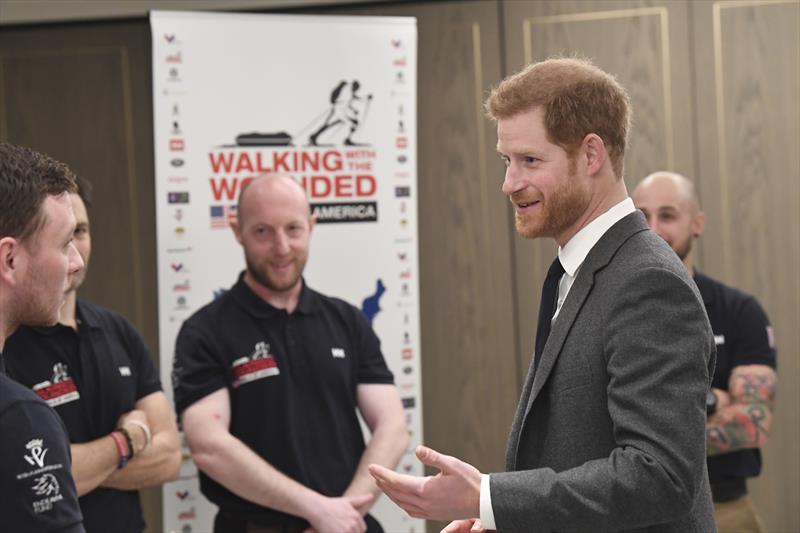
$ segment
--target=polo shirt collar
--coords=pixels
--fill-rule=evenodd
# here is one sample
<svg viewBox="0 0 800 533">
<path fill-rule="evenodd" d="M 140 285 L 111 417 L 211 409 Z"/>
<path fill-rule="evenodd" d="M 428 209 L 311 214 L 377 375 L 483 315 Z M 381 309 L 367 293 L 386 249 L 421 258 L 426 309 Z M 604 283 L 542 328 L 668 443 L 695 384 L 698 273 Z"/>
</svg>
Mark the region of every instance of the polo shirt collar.
<svg viewBox="0 0 800 533">
<path fill-rule="evenodd" d="M 238 303 L 244 307 L 246 311 L 260 318 L 269 318 L 278 313 L 284 311 L 273 306 L 264 300 L 253 291 L 243 279 L 245 272 L 242 270 L 236 283 L 231 289 L 231 293 Z M 302 286 L 298 304 L 293 313 L 307 314 L 311 314 L 317 311 L 320 307 L 319 295 L 313 289 L 308 288 L 304 278 L 301 278 Z"/>
<path fill-rule="evenodd" d="M 563 247 L 559 247 L 558 254 L 559 259 L 565 271 L 570 277 L 574 277 L 577 271 L 584 261 L 587 255 L 604 234 L 615 224 L 626 216 L 635 211 L 635 207 L 631 198 L 627 196 L 624 200 L 615 205 L 577 232 Z"/>
<path fill-rule="evenodd" d="M 695 269 L 693 279 L 697 286 L 703 300 L 707 306 L 714 300 L 714 293 L 712 284 L 708 281 L 710 279 Z"/>
</svg>

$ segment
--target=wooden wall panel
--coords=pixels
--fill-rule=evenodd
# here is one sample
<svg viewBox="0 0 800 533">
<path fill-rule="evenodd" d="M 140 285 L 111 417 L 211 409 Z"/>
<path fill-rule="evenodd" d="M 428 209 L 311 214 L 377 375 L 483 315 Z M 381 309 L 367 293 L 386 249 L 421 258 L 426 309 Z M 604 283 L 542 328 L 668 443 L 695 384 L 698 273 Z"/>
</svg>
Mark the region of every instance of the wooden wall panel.
<svg viewBox="0 0 800 533">
<path fill-rule="evenodd" d="M 351 7 L 313 12 L 417 17 L 419 34 L 418 87 L 420 275 L 422 325 L 424 436 L 426 444 L 474 463 L 478 468 L 497 471 L 503 468 L 505 444 L 518 397 L 518 381 L 513 313 L 508 204 L 500 189 L 504 169 L 495 153 L 496 137 L 493 125 L 483 116 L 482 103 L 490 87 L 500 81 L 498 4 L 494 1 L 463 1 Z"/>
<path fill-rule="evenodd" d="M 94 205 L 89 212 L 92 226 L 93 248 L 89 274 L 80 292 L 81 297 L 119 311 L 134 323 L 144 337 L 157 365 L 157 328 L 151 95 L 149 67 L 149 35 L 145 21 L 137 23 L 114 23 L 33 28 L 4 28 L 0 35 L 0 140 L 33 147 L 67 163 L 74 171 L 90 180 L 94 189 Z M 151 488 L 143 494 L 146 518 L 151 525 L 160 523 L 160 492 Z"/>
<path fill-rule="evenodd" d="M 615 75 L 630 94 L 633 108 L 633 122 L 625 162 L 625 179 L 630 192 L 645 175 L 662 168 L 691 173 L 693 169 L 692 120 L 688 62 L 688 28 L 686 4 L 681 2 L 605 1 L 568 0 L 559 2 L 517 1 L 504 3 L 506 32 L 505 47 L 509 74 L 518 71 L 526 64 L 553 56 L 576 55 L 591 58 L 598 66 Z M 524 375 L 530 362 L 533 347 L 541 286 L 548 268 L 556 252 L 556 246 L 548 240 L 526 241 L 518 237 L 514 240 L 519 304 L 517 316 L 522 365 L 519 371 Z"/>
<path fill-rule="evenodd" d="M 797 451 L 800 440 L 800 358 L 800 266 L 800 102 L 800 3 L 796 1 L 765 2 L 761 1 L 719 2 L 706 1 L 693 4 L 697 114 L 698 154 L 697 175 L 708 227 L 701 241 L 705 259 L 703 269 L 723 281 L 755 295 L 768 312 L 777 336 L 779 391 L 777 411 L 771 438 L 765 449 L 764 473 L 749 485 L 768 531 L 800 531 L 800 456 Z"/>
<path fill-rule="evenodd" d="M 495 151 L 496 137 L 493 125 L 483 116 L 482 103 L 490 87 L 498 82 L 501 74 L 498 5 L 496 1 L 463 1 L 455 2 L 415 3 L 334 10 L 338 13 L 417 16 L 419 36 L 418 87 L 418 153 L 422 364 L 424 443 L 465 460 L 485 472 L 503 470 L 505 446 L 519 394 L 519 379 L 514 319 L 510 221 L 507 201 L 500 190 L 504 170 Z M 439 531 L 444 524 L 430 521 L 428 531 Z"/>
</svg>

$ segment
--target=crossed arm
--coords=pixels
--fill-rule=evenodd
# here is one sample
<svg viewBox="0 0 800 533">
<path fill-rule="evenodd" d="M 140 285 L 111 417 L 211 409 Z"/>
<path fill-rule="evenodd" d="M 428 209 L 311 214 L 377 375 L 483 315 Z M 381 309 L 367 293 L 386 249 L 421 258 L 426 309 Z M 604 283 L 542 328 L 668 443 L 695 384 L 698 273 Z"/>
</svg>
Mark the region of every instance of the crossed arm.
<svg viewBox="0 0 800 533">
<path fill-rule="evenodd" d="M 749 448 L 760 448 L 767 442 L 772 422 L 777 384 L 776 372 L 768 366 L 756 364 L 735 367 L 731 375 L 727 392 L 719 389 L 711 389 L 717 397 L 717 411 L 707 421 L 707 454 L 711 456 Z"/>
<path fill-rule="evenodd" d="M 107 435 L 90 442 L 71 445 L 72 461 L 72 474 L 76 482 L 79 497 L 101 486 L 122 490 L 137 490 L 144 487 L 157 485 L 173 479 L 177 476 L 181 460 L 179 439 L 172 409 L 164 393 L 159 391 L 150 394 L 137 401 L 135 409 L 121 416 L 118 426 L 127 428 L 133 440 L 135 455 L 124 469 L 118 469 L 119 453 L 112 437 Z M 152 435 L 152 441 L 145 449 L 146 439 L 144 432 L 138 425 L 129 423 L 132 419 L 148 426 Z"/>
<path fill-rule="evenodd" d="M 230 397 L 227 389 L 221 389 L 197 401 L 183 412 L 182 421 L 193 458 L 200 469 L 238 496 L 257 504 L 306 519 L 316 532 L 363 532 L 366 528 L 362 516 L 369 508 L 377 488 L 369 477 L 366 466 L 372 461 L 394 467 L 405 449 L 407 438 L 401 402 L 393 385 L 359 385 L 358 390 L 359 407 L 373 435 L 350 485 L 341 497 L 327 497 L 299 483 L 275 468 L 229 432 L 230 414 Z"/>
</svg>

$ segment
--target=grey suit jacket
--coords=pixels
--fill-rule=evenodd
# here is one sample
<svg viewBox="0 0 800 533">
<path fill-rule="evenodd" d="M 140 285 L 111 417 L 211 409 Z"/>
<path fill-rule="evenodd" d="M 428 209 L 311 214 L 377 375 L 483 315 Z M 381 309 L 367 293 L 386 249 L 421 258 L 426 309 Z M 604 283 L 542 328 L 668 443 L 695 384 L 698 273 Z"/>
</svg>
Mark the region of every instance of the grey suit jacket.
<svg viewBox="0 0 800 533">
<path fill-rule="evenodd" d="M 535 376 L 530 368 L 508 440 L 506 472 L 490 475 L 491 500 L 498 531 L 615 531 L 714 532 L 715 526 L 706 466 L 705 401 L 715 362 L 713 336 L 699 292 L 677 256 L 662 239 L 650 232 L 639 210 L 620 220 L 600 239 L 587 256 L 554 323 Z"/>
</svg>

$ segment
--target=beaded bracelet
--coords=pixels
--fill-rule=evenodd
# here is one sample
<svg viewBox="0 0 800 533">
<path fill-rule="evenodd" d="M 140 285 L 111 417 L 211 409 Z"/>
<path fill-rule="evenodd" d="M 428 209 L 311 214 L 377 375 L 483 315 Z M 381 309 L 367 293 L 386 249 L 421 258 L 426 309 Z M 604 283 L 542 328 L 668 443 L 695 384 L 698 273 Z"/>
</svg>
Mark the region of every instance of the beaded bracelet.
<svg viewBox="0 0 800 533">
<path fill-rule="evenodd" d="M 109 434 L 114 442 L 118 450 L 119 454 L 119 458 L 118 469 L 124 468 L 127 464 L 130 457 L 126 449 L 126 445 L 124 437 L 119 431 L 114 431 Z"/>
</svg>

